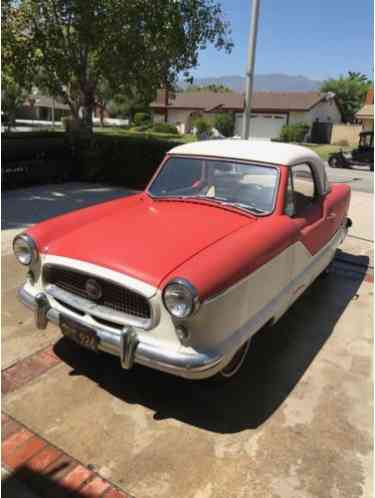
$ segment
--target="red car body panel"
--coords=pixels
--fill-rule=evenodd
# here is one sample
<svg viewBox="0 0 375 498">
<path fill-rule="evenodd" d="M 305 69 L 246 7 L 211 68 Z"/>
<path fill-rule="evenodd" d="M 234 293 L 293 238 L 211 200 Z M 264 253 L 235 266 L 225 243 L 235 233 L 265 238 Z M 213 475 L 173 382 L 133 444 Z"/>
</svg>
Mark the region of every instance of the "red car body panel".
<svg viewBox="0 0 375 498">
<path fill-rule="evenodd" d="M 156 286 L 172 271 L 197 253 L 246 225 L 257 224 L 256 219 L 242 213 L 220 208 L 205 203 L 170 201 L 154 201 L 146 195 L 136 195 L 128 198 L 113 201 L 74 212 L 37 225 L 27 231 L 37 243 L 40 252 L 81 260 L 121 272 Z"/>
<path fill-rule="evenodd" d="M 206 298 L 228 287 L 269 261 L 292 244 L 301 241 L 311 255 L 315 254 L 331 239 L 346 216 L 350 200 L 350 188 L 346 185 L 332 185 L 331 191 L 301 217 L 292 218 L 283 214 L 285 193 L 289 168 L 281 166 L 279 188 L 274 213 L 268 216 L 255 218 L 249 214 L 203 202 L 163 200 L 154 200 L 144 193 L 109 202 L 67 214 L 39 224 L 27 230 L 36 242 L 40 252 L 81 260 L 124 273 L 161 288 L 172 278 L 177 276 L 186 278 L 194 284 L 201 298 Z"/>
<path fill-rule="evenodd" d="M 194 283 L 200 295 L 203 299 L 213 295 L 229 287 L 247 276 L 282 252 L 288 247 L 296 242 L 301 241 L 312 256 L 325 246 L 333 236 L 346 215 L 350 197 L 350 188 L 345 185 L 333 185 L 330 193 L 325 196 L 318 210 L 315 206 L 302 218 L 291 218 L 286 215 L 276 213 L 270 216 L 259 218 L 257 223 L 248 225 L 216 243 L 213 251 L 208 249 L 201 252 L 177 269 L 161 284 L 162 288 L 171 277 L 183 277 Z M 333 211 L 337 214 L 334 220 L 327 219 L 326 215 Z"/>
</svg>

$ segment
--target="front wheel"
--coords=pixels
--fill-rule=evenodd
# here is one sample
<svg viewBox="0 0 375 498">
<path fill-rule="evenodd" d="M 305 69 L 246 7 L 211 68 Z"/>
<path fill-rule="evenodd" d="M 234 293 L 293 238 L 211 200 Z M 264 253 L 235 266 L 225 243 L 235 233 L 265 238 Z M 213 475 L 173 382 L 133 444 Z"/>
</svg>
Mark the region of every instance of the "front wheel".
<svg viewBox="0 0 375 498">
<path fill-rule="evenodd" d="M 251 340 L 249 340 L 240 347 L 234 355 L 226 366 L 219 372 L 209 379 L 210 380 L 216 383 L 222 383 L 226 382 L 236 375 L 240 369 L 243 364 L 249 349 L 250 344 Z"/>
</svg>

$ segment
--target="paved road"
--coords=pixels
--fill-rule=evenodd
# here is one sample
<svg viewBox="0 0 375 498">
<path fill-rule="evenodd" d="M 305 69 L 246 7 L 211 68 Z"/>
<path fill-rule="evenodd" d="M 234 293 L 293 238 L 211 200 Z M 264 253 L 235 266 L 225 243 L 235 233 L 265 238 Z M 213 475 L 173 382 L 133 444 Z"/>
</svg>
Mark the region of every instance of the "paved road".
<svg viewBox="0 0 375 498">
<path fill-rule="evenodd" d="M 362 167 L 358 166 L 354 169 L 330 168 L 326 162 L 326 167 L 329 180 L 336 183 L 348 183 L 351 187 L 353 191 L 357 191 L 361 192 L 372 193 L 374 192 L 374 177 L 373 172 L 369 171 L 368 167 Z"/>
</svg>

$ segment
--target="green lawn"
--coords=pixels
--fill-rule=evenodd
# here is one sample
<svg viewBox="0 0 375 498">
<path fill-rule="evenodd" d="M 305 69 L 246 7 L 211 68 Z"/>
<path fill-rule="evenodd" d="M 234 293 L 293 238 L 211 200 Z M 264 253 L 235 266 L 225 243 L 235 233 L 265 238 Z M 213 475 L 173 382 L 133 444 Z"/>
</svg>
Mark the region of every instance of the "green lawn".
<svg viewBox="0 0 375 498">
<path fill-rule="evenodd" d="M 303 144 L 303 146 L 310 148 L 318 154 L 321 158 L 321 159 L 326 161 L 328 158 L 329 154 L 342 150 L 347 151 L 352 149 L 354 147 L 348 146 L 340 146 L 328 144 Z"/>
</svg>

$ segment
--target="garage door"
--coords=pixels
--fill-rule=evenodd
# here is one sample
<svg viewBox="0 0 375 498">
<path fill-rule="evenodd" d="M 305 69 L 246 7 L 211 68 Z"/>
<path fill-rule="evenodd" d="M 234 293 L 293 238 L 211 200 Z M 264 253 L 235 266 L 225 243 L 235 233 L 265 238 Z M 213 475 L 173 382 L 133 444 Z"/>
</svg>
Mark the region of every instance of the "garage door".
<svg viewBox="0 0 375 498">
<path fill-rule="evenodd" d="M 287 121 L 287 115 L 283 114 L 252 114 L 250 125 L 250 134 L 252 139 L 256 139 L 269 140 L 272 138 L 278 138 L 282 127 Z M 242 129 L 242 124 L 243 114 L 236 114 L 236 125 L 235 127 L 236 135 L 241 135 Z"/>
</svg>

